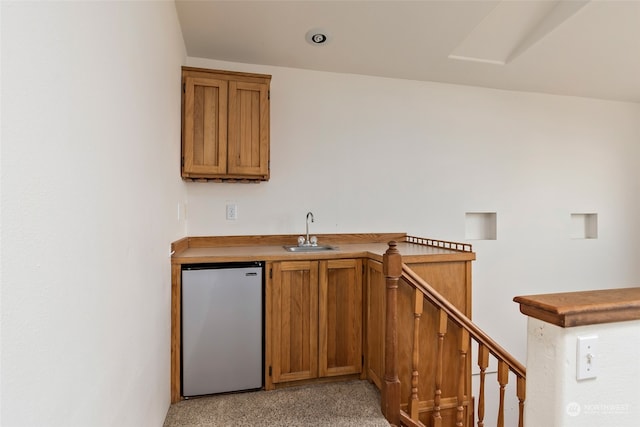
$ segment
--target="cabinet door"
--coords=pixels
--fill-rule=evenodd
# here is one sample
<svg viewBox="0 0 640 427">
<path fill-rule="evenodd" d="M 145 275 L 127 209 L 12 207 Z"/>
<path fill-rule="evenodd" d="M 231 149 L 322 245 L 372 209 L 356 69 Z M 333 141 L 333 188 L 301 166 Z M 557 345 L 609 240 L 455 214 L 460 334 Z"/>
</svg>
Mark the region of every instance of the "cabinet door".
<svg viewBox="0 0 640 427">
<path fill-rule="evenodd" d="M 259 176 L 267 180 L 269 173 L 269 106 L 268 93 L 269 89 L 267 84 L 236 81 L 229 81 L 228 163 L 227 172 L 231 175 Z"/>
<path fill-rule="evenodd" d="M 195 175 L 225 174 L 227 169 L 227 118 L 228 86 L 226 81 L 212 78 L 200 78 L 186 76 L 185 81 L 183 136 L 183 176 L 187 177 Z"/>
<path fill-rule="evenodd" d="M 272 342 L 271 346 L 272 356 L 272 379 L 273 383 L 315 378 L 318 374 L 317 356 L 318 318 L 318 261 L 293 261 L 291 262 L 277 262 L 273 264 L 272 313 Z"/>
<path fill-rule="evenodd" d="M 367 330 L 366 342 L 367 376 L 381 389 L 384 376 L 384 366 L 386 303 L 386 285 L 381 262 L 368 260 L 367 281 L 366 325 Z"/>
<path fill-rule="evenodd" d="M 319 375 L 323 377 L 358 373 L 362 372 L 362 261 L 354 259 L 320 261 L 319 302 Z"/>
</svg>

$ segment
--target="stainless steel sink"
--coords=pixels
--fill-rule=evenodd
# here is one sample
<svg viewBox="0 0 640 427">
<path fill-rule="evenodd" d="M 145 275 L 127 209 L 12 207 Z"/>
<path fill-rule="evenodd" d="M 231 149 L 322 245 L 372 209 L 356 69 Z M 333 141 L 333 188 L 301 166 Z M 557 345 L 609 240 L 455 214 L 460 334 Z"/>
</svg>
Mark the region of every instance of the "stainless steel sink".
<svg viewBox="0 0 640 427">
<path fill-rule="evenodd" d="M 327 245 L 318 245 L 314 246 L 310 245 L 305 246 L 291 245 L 285 245 L 283 248 L 290 252 L 317 252 L 328 251 L 337 249 L 336 247 Z"/>
</svg>

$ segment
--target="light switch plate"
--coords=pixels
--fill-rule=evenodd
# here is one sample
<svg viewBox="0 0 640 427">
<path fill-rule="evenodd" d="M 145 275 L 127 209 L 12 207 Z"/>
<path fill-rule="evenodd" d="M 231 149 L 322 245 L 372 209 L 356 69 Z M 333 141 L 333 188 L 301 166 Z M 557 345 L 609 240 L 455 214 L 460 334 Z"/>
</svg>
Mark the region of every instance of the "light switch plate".
<svg viewBox="0 0 640 427">
<path fill-rule="evenodd" d="M 577 337 L 577 355 L 576 378 L 578 380 L 596 378 L 598 373 L 599 362 L 597 358 L 597 350 L 598 336 L 588 336 L 586 337 Z"/>
<path fill-rule="evenodd" d="M 237 208 L 237 204 L 233 203 L 228 203 L 226 206 L 226 219 L 229 220 L 237 220 L 238 216 Z"/>
</svg>

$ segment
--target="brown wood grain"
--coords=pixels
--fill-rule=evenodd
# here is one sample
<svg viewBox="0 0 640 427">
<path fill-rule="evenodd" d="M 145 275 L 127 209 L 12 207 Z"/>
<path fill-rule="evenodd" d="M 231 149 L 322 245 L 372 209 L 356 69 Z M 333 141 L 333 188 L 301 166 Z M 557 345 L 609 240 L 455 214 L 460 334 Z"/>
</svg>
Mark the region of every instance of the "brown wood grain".
<svg viewBox="0 0 640 427">
<path fill-rule="evenodd" d="M 184 89 L 182 100 L 182 177 L 186 179 L 222 182 L 251 182 L 268 180 L 270 173 L 269 163 L 270 155 L 270 115 L 269 94 L 271 75 L 266 75 L 186 67 L 182 67 L 182 76 Z"/>
<path fill-rule="evenodd" d="M 184 79 L 185 91 L 184 95 L 185 115 L 183 119 L 183 155 L 184 159 L 183 176 L 196 177 L 200 174 L 225 174 L 227 169 L 227 101 L 228 85 L 227 81 L 214 78 L 204 78 L 185 75 Z"/>
<path fill-rule="evenodd" d="M 269 88 L 268 84 L 231 81 L 229 85 L 229 102 L 228 165 L 227 173 L 230 175 L 257 176 L 269 177 L 269 151 L 268 94 Z"/>
<path fill-rule="evenodd" d="M 271 361 L 273 374 L 271 382 L 275 383 L 314 378 L 318 377 L 318 361 L 317 357 L 318 347 L 318 263 L 314 261 L 294 261 L 273 263 L 272 302 L 272 322 L 271 326 L 273 339 Z"/>
<path fill-rule="evenodd" d="M 514 297 L 514 301 L 520 304 L 520 311 L 524 314 L 561 327 L 570 327 L 640 319 L 640 287 L 585 291 L 544 294 Z"/>
<path fill-rule="evenodd" d="M 324 377 L 360 373 L 362 369 L 362 260 L 358 259 L 320 260 L 319 336 L 319 376 Z"/>
<path fill-rule="evenodd" d="M 180 387 L 181 381 L 181 349 L 180 345 L 181 341 L 181 305 L 172 303 L 171 314 L 171 369 L 170 373 L 171 383 L 171 403 L 175 403 L 181 400 L 181 391 Z M 172 301 L 181 301 L 181 266 L 173 264 L 171 268 L 172 280 L 172 285 L 171 289 Z"/>
<path fill-rule="evenodd" d="M 389 246 L 383 257 L 383 273 L 385 278 L 386 300 L 386 316 L 384 340 L 385 352 L 384 380 L 381 392 L 381 410 L 386 419 L 393 425 L 399 425 L 400 419 L 401 385 L 399 378 L 399 371 L 398 338 L 398 289 L 399 279 L 402 273 L 402 258 L 395 242 L 389 242 Z M 401 360 L 410 360 L 410 358 Z"/>
<path fill-rule="evenodd" d="M 367 376 L 380 390 L 382 387 L 382 382 L 384 375 L 384 341 L 385 307 L 386 303 L 384 281 L 381 263 L 377 261 L 367 260 L 367 280 L 366 284 L 367 292 L 367 301 L 365 306 L 366 316 L 366 346 L 365 359 L 367 367 Z"/>
<path fill-rule="evenodd" d="M 249 246 L 254 247 L 280 245 L 297 244 L 297 237 L 301 234 L 288 234 L 284 235 L 251 235 L 229 236 L 198 236 L 188 237 L 188 248 L 207 248 Z M 354 234 L 315 234 L 321 244 L 339 245 L 340 244 L 358 244 L 381 243 L 385 245 L 392 240 L 403 241 L 407 233 L 356 233 Z M 301 223 L 304 227 L 303 218 L 301 217 Z"/>
</svg>

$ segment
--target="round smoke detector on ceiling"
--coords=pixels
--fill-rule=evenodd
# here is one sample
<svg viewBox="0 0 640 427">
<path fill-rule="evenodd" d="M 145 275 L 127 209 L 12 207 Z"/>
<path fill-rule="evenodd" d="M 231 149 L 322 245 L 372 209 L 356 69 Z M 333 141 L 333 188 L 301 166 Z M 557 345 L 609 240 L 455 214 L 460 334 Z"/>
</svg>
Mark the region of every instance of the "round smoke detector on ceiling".
<svg viewBox="0 0 640 427">
<path fill-rule="evenodd" d="M 324 30 L 320 29 L 311 29 L 306 33 L 306 37 L 307 42 L 313 45 L 321 45 L 325 44 L 329 41 L 329 37 L 328 33 Z"/>
</svg>

